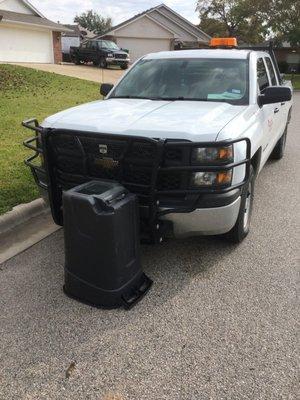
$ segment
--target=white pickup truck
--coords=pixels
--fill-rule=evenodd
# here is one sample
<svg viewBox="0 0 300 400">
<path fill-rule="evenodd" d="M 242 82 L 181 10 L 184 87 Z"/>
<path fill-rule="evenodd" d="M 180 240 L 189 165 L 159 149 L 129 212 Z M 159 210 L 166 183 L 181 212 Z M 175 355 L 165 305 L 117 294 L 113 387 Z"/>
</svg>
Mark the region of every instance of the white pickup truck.
<svg viewBox="0 0 300 400">
<path fill-rule="evenodd" d="M 26 146 L 37 151 L 25 163 L 30 166 L 38 185 L 47 190 L 54 220 L 58 224 L 63 224 L 62 205 L 62 191 L 91 180 L 104 179 L 117 181 L 138 196 L 142 236 L 152 241 L 161 242 L 164 236 L 171 233 L 176 236 L 199 235 L 222 235 L 236 242 L 243 240 L 249 232 L 255 180 L 268 158 L 279 159 L 283 156 L 292 106 L 292 90 L 289 82 L 282 81 L 273 52 L 214 47 L 210 49 L 175 51 L 155 53 L 145 56 L 135 63 L 116 85 L 102 84 L 100 91 L 105 99 L 78 106 L 58 113 L 45 119 L 40 126 L 35 119 L 24 121 L 23 125 L 36 131 L 36 135 L 25 142 Z M 34 161 L 40 154 L 42 162 L 39 166 Z"/>
</svg>

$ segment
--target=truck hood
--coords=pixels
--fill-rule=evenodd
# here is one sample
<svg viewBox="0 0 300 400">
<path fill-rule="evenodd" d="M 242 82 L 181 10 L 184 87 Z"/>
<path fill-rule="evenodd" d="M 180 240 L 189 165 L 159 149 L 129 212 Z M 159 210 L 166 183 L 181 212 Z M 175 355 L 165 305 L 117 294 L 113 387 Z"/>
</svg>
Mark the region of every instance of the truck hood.
<svg viewBox="0 0 300 400">
<path fill-rule="evenodd" d="M 45 119 L 41 126 L 50 128 L 76 130 L 113 134 L 133 135 L 146 137 L 182 139 L 193 141 L 215 141 L 219 132 L 236 116 L 246 108 L 246 106 L 238 106 L 220 102 L 186 101 L 158 101 L 135 99 L 109 99 L 102 101 L 97 101 L 81 105 L 56 114 Z"/>
<path fill-rule="evenodd" d="M 128 53 L 120 49 L 105 49 L 106 52 L 111 53 L 123 54 L 128 55 Z"/>
</svg>

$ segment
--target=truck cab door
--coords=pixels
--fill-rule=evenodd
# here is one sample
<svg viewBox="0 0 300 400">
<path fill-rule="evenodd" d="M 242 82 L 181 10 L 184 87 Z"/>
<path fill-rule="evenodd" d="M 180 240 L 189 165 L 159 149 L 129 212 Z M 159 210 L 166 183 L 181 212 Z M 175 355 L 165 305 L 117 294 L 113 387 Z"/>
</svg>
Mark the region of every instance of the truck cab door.
<svg viewBox="0 0 300 400">
<path fill-rule="evenodd" d="M 106 52 L 104 50 L 104 46 L 103 41 L 98 41 L 98 58 L 102 58 L 101 57 L 106 55 Z"/>
<path fill-rule="evenodd" d="M 81 60 L 86 61 L 87 61 L 88 48 L 89 42 L 86 42 L 82 44 L 80 48 L 80 56 Z"/>
<path fill-rule="evenodd" d="M 87 62 L 92 61 L 93 51 L 92 47 L 93 43 L 94 42 L 90 41 L 87 43 L 86 54 L 86 60 Z"/>
<path fill-rule="evenodd" d="M 98 42 L 96 41 L 92 41 L 90 42 L 89 61 L 96 62 L 98 58 Z"/>
<path fill-rule="evenodd" d="M 272 150 L 272 146 L 271 144 L 273 140 L 274 132 L 275 127 L 274 126 L 276 115 L 275 109 L 277 106 L 277 104 L 266 104 L 261 106 L 259 111 L 262 128 L 262 166 L 268 158 Z M 265 63 L 263 58 L 258 58 L 257 63 L 257 76 L 258 90 L 258 94 L 263 94 L 265 89 L 270 85 L 269 77 L 267 71 Z"/>
</svg>

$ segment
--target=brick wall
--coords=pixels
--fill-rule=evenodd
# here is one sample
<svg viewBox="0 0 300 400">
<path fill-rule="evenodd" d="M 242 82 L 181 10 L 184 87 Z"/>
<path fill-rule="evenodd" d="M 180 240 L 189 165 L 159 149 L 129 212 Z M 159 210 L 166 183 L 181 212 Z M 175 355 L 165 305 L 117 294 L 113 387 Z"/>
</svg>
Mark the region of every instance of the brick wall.
<svg viewBox="0 0 300 400">
<path fill-rule="evenodd" d="M 52 34 L 53 40 L 53 44 L 54 62 L 56 64 L 62 62 L 62 58 L 61 39 L 61 32 L 57 32 L 53 31 Z"/>
</svg>

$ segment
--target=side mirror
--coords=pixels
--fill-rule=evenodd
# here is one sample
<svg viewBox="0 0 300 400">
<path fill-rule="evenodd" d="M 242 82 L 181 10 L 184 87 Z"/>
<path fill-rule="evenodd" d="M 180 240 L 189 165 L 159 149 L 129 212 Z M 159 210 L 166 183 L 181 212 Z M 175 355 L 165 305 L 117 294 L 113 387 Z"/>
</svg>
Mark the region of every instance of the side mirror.
<svg viewBox="0 0 300 400">
<path fill-rule="evenodd" d="M 105 97 L 106 96 L 107 96 L 109 92 L 113 89 L 114 85 L 109 83 L 104 83 L 100 85 L 100 94 Z"/>
<path fill-rule="evenodd" d="M 287 87 L 273 86 L 269 87 L 267 87 L 264 92 L 264 94 L 259 95 L 259 103 L 260 105 L 284 102 L 291 100 L 292 94 L 291 89 Z"/>
</svg>

